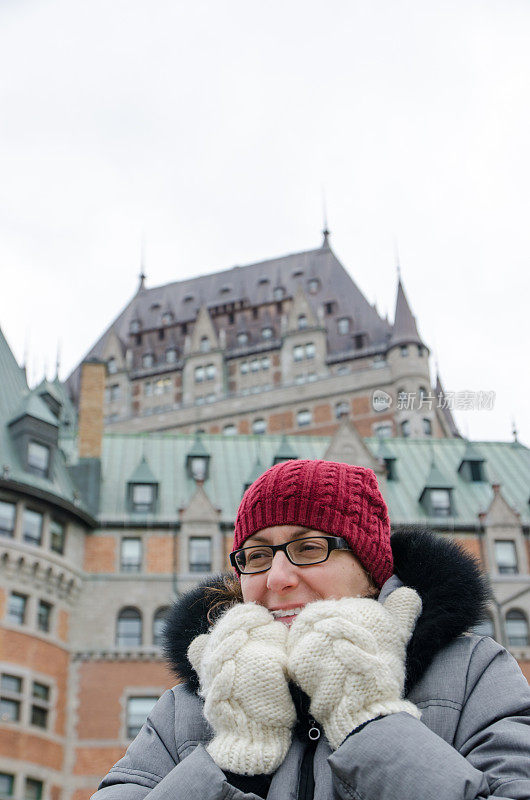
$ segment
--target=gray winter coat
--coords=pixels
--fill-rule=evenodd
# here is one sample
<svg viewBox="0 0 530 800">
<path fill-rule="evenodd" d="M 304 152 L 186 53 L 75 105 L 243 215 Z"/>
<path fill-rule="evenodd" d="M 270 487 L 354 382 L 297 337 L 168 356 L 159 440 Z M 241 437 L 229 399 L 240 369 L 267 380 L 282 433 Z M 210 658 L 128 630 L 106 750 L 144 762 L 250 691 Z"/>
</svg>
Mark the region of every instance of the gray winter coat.
<svg viewBox="0 0 530 800">
<path fill-rule="evenodd" d="M 374 720 L 349 736 L 334 753 L 322 735 L 313 758 L 314 798 L 321 800 L 471 800 L 494 797 L 517 800 L 530 799 L 530 689 L 514 659 L 492 639 L 463 632 L 480 617 L 485 591 L 474 563 L 451 543 L 417 532 L 392 536 L 396 574 L 384 586 L 380 600 L 403 583 L 418 589 L 423 601 L 423 610 L 407 652 L 407 697 L 422 710 L 421 721 L 403 712 Z M 167 800 L 257 800 L 257 796 L 234 787 L 204 748 L 213 734 L 202 714 L 202 700 L 196 695 L 197 679 L 184 659 L 188 643 L 199 632 L 208 628 L 203 614 L 210 600 L 196 591 L 177 603 L 169 623 L 167 650 L 184 682 L 163 694 L 136 739 L 102 782 L 93 800 Z M 307 790 L 301 785 L 302 763 L 308 742 L 296 736 L 282 765 L 272 777 L 267 800 L 307 800 Z"/>
</svg>

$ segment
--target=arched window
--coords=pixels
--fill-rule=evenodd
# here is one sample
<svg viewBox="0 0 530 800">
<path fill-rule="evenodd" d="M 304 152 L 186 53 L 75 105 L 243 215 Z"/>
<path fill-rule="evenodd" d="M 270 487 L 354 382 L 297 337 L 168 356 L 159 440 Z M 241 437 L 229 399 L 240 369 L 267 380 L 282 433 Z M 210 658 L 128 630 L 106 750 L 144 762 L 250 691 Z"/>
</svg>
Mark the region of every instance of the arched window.
<svg viewBox="0 0 530 800">
<path fill-rule="evenodd" d="M 228 436 L 229 435 L 234 435 L 238 432 L 237 431 L 236 425 L 232 424 L 228 424 L 224 426 L 223 430 L 223 434 Z"/>
<path fill-rule="evenodd" d="M 297 423 L 298 427 L 302 427 L 310 425 L 312 422 L 312 412 L 308 409 L 304 409 L 297 412 Z"/>
<path fill-rule="evenodd" d="M 350 409 L 348 401 L 339 401 L 335 406 L 335 415 L 337 419 L 350 415 L 349 414 Z"/>
<path fill-rule="evenodd" d="M 253 421 L 252 426 L 252 432 L 255 434 L 265 434 L 267 426 L 266 423 L 266 419 L 260 418 Z"/>
<path fill-rule="evenodd" d="M 165 606 L 158 609 L 155 613 L 153 619 L 153 643 L 155 646 L 160 647 L 162 643 L 163 636 L 166 618 L 169 611 L 169 606 Z"/>
<path fill-rule="evenodd" d="M 203 352 L 209 352 L 211 348 L 210 340 L 207 336 L 203 336 L 200 341 L 200 351 Z"/>
<path fill-rule="evenodd" d="M 139 647 L 142 643 L 142 620 L 140 612 L 135 607 L 126 607 L 119 612 L 117 621 L 116 640 L 117 647 Z"/>
<path fill-rule="evenodd" d="M 307 318 L 305 314 L 300 314 L 298 317 L 298 329 L 305 329 L 307 326 Z"/>
<path fill-rule="evenodd" d="M 401 432 L 402 436 L 406 438 L 410 436 L 410 421 L 408 420 L 404 420 L 401 424 Z"/>
<path fill-rule="evenodd" d="M 509 647 L 525 647 L 529 645 L 529 637 L 528 622 L 526 616 L 521 610 L 513 609 L 506 613 L 505 628 Z"/>
<path fill-rule="evenodd" d="M 431 436 L 432 434 L 432 423 L 430 419 L 428 418 L 423 418 L 422 421 L 423 431 L 426 436 Z"/>
</svg>

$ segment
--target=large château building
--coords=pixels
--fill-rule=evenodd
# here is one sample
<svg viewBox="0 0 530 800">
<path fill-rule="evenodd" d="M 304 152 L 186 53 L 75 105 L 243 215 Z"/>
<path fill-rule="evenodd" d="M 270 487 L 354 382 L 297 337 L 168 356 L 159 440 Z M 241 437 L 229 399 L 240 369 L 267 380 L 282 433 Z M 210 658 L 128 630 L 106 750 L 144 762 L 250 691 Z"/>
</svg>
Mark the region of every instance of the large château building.
<svg viewBox="0 0 530 800">
<path fill-rule="evenodd" d="M 179 305 L 170 306 L 176 320 L 170 329 L 153 325 L 174 287 L 148 291 L 144 286 L 71 379 L 76 407 L 59 379 L 31 388 L 0 331 L 0 797 L 10 800 L 87 800 L 106 771 L 122 754 L 159 695 L 175 681 L 162 659 L 160 640 L 166 610 L 176 596 L 214 572 L 226 569 L 236 511 L 245 487 L 273 463 L 292 458 L 324 458 L 368 466 L 376 471 L 395 531 L 418 524 L 457 541 L 478 558 L 491 577 L 491 608 L 480 630 L 506 644 L 530 679 L 530 451 L 518 442 L 472 442 L 451 434 L 450 419 L 436 412 L 400 418 L 395 392 L 430 388 L 426 354 L 400 287 L 395 325 L 381 321 L 366 301 L 356 295 L 347 276 L 329 301 L 330 274 L 312 267 L 337 262 L 326 243 L 321 251 L 286 258 L 288 269 L 276 273 L 260 265 L 245 269 L 256 278 L 270 274 L 273 291 L 279 280 L 286 291 L 281 310 L 269 317 L 274 336 L 262 337 L 267 301 L 240 308 L 248 329 L 225 330 L 203 296 L 185 334 Z M 171 408 L 147 414 L 144 404 L 164 397 L 144 390 L 168 375 L 172 388 Z M 240 371 L 259 354 L 270 359 L 271 390 L 250 391 L 267 369 Z M 235 386 L 219 383 L 219 397 L 210 403 L 197 402 L 203 385 L 229 380 L 233 362 Z M 371 392 L 380 389 L 396 400 L 390 410 L 374 410 Z M 228 287 L 227 272 L 176 286 L 181 293 L 205 281 Z M 296 383 L 308 361 L 320 364 L 317 380 Z M 323 326 L 320 301 L 337 303 L 336 315 Z M 298 289 L 288 281 L 295 262 L 307 267 Z M 256 417 L 266 420 L 266 433 L 235 432 L 251 428 Z M 310 425 L 297 425 L 297 414 L 306 407 L 312 413 Z M 384 436 L 378 425 L 399 434 L 408 418 L 411 435 Z M 350 334 L 339 333 L 339 321 L 349 316 Z M 348 316 L 342 300 L 348 290 L 353 298 Z M 173 341 L 177 361 L 163 362 Z M 362 333 L 371 338 L 357 349 L 355 336 Z M 238 348 L 237 333 L 246 333 L 250 340 Z M 141 362 L 149 350 L 154 358 L 152 368 Z M 109 397 L 114 385 L 121 386 L 121 399 Z M 334 414 L 337 403 L 347 403 L 347 413 Z M 215 365 L 215 378 L 205 378 L 209 363 Z M 304 348 L 304 360 L 293 357 L 296 347 Z M 315 356 L 307 358 L 307 345 L 315 344 Z M 308 280 L 320 281 L 314 295 Z M 158 291 L 161 308 L 151 309 Z M 128 333 L 135 318 L 140 332 Z M 431 419 L 430 436 L 421 420 Z M 257 305 L 256 328 L 250 328 Z"/>
<path fill-rule="evenodd" d="M 327 230 L 320 248 L 148 289 L 142 272 L 137 293 L 90 350 L 86 358 L 97 358 L 106 362 L 105 427 L 110 432 L 168 431 L 234 434 L 295 433 L 333 435 L 343 417 L 350 418 L 361 436 L 448 437 L 458 434 L 439 381 L 432 387 L 429 369 L 429 351 L 421 338 L 399 277 L 393 324 L 381 317 L 374 306 L 369 303 L 331 249 Z M 77 402 L 80 372 L 78 367 L 68 381 L 72 397 Z M 398 397 L 409 397 L 410 403 L 399 402 Z"/>
</svg>

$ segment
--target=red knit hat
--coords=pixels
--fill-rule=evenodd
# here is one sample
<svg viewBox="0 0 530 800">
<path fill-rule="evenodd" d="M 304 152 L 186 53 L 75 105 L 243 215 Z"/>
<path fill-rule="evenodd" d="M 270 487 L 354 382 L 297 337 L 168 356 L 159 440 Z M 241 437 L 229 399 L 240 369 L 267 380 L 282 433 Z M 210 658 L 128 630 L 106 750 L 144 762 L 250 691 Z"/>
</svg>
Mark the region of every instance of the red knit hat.
<svg viewBox="0 0 530 800">
<path fill-rule="evenodd" d="M 393 572 L 393 562 L 390 544 L 390 526 L 387 508 L 380 492 L 374 472 L 367 468 L 322 460 L 291 460 L 272 467 L 260 476 L 245 492 L 237 513 L 233 549 L 240 548 L 248 537 L 265 528 L 286 524 L 296 524 L 344 538 L 358 559 L 380 588 Z"/>
</svg>

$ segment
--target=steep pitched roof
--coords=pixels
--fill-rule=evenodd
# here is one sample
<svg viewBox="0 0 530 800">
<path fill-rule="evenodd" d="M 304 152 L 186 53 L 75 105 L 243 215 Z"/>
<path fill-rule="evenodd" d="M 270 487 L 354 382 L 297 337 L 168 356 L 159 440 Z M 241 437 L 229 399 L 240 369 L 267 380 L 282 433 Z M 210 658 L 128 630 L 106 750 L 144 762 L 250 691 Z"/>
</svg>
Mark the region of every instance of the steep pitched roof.
<svg viewBox="0 0 530 800">
<path fill-rule="evenodd" d="M 412 313 L 403 286 L 402 281 L 400 276 L 398 283 L 395 314 L 393 331 L 391 341 L 391 345 L 414 343 L 423 344 L 417 329 L 415 318 Z"/>
<path fill-rule="evenodd" d="M 271 303 L 275 301 L 274 290 L 282 286 L 286 296 L 294 297 L 299 287 L 305 290 L 315 316 L 322 303 L 333 301 L 336 305 L 333 317 L 353 317 L 355 331 L 367 333 L 373 346 L 385 349 L 392 331 L 388 322 L 381 318 L 373 306 L 369 303 L 329 246 L 215 272 L 151 288 L 144 287 L 131 300 L 84 357 L 102 357 L 107 336 L 112 329 L 124 344 L 130 340 L 130 325 L 134 318 L 141 320 L 143 330 L 151 331 L 160 327 L 162 314 L 166 308 L 172 308 L 177 322 L 193 322 L 202 304 L 211 309 L 221 305 L 243 301 L 253 303 Z M 344 338 L 339 334 L 335 325 L 330 325 L 327 333 L 329 354 L 335 354 L 351 348 L 351 342 L 346 348 Z M 77 396 L 80 370 L 78 366 L 68 379 L 69 390 Z M 249 336 L 260 339 L 263 320 L 249 321 Z M 313 278 L 319 278 L 320 288 L 315 294 L 307 293 L 307 283 Z M 234 333 L 233 341 L 227 335 L 227 350 L 238 348 Z M 150 333 L 145 336 L 148 347 Z M 183 340 L 178 346 L 183 347 Z"/>
</svg>

